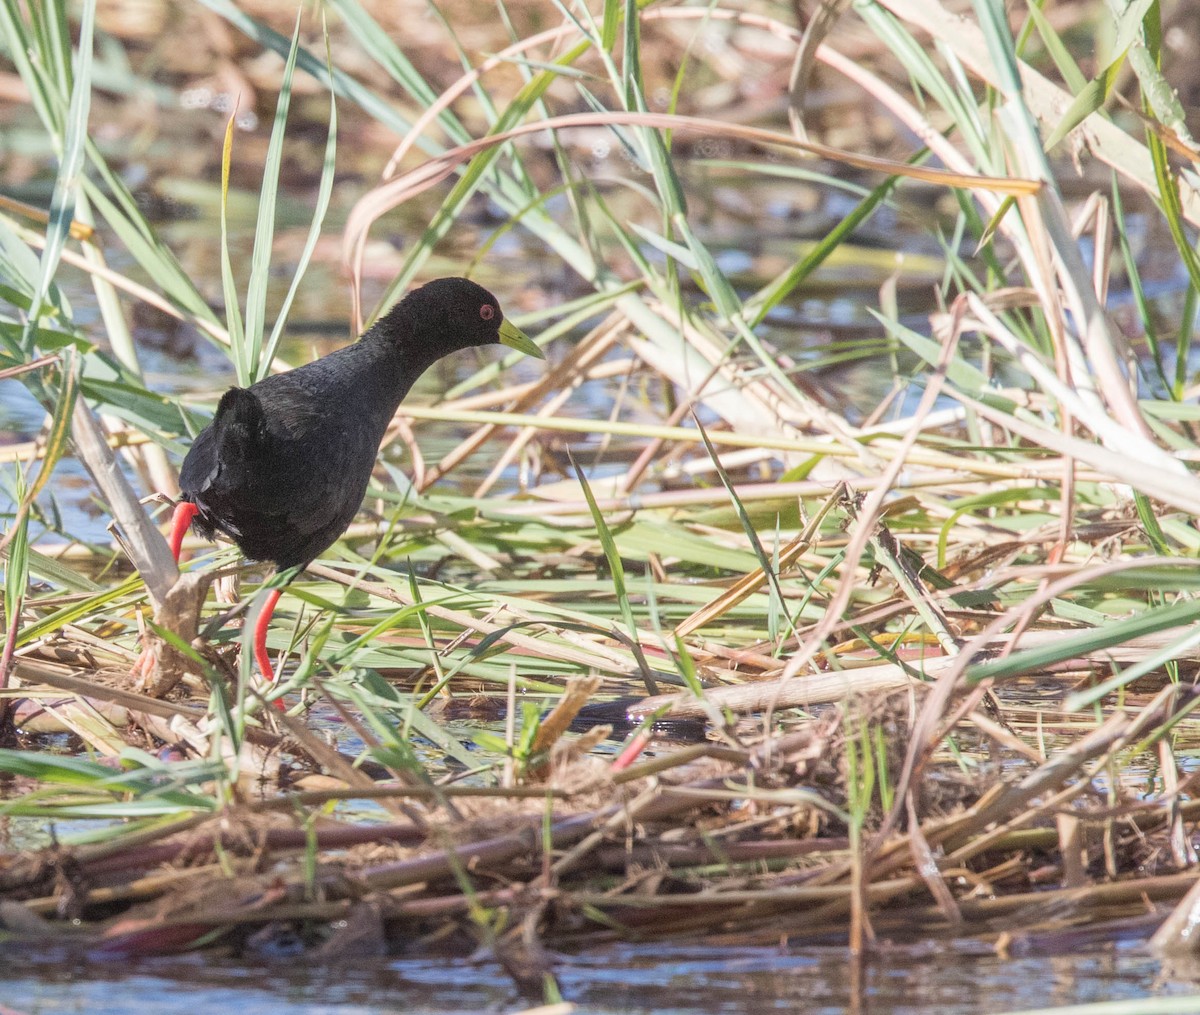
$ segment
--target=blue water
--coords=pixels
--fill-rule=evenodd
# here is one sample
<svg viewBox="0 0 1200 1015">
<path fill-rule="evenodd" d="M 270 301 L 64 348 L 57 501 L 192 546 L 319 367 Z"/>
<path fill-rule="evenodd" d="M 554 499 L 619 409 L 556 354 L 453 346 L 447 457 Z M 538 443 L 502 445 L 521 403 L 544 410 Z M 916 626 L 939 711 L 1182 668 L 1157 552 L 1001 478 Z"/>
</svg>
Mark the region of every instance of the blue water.
<svg viewBox="0 0 1200 1015">
<path fill-rule="evenodd" d="M 1200 1012 L 1200 983 L 1162 975 L 1159 963 L 1139 946 L 1109 947 L 1065 957 L 1003 959 L 994 955 L 970 956 L 943 945 L 884 953 L 864 965 L 861 988 L 855 997 L 843 948 L 806 948 L 802 954 L 770 949 L 622 945 L 561 958 L 556 974 L 563 997 L 581 1013 L 748 1014 L 773 1010 L 825 1015 L 853 1010 L 904 1015 L 955 1013 L 970 1015 L 1109 1000 L 1196 995 Z M 350 962 L 326 969 L 308 969 L 294 961 L 247 967 L 205 957 L 104 965 L 37 962 L 0 972 L 0 1003 L 27 1015 L 131 1015 L 149 1010 L 158 1015 L 195 1015 L 241 1009 L 263 1015 L 380 1015 L 387 1013 L 490 1013 L 521 1010 L 536 1003 L 521 998 L 501 968 L 492 961 L 428 959 Z"/>
</svg>

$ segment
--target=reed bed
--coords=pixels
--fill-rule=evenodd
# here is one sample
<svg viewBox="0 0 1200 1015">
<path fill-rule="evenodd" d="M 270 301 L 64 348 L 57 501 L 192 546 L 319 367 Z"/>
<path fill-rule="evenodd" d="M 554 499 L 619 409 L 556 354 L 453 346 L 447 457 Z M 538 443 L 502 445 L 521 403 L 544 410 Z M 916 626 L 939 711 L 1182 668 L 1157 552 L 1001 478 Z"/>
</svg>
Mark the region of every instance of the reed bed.
<svg viewBox="0 0 1200 1015">
<path fill-rule="evenodd" d="M 1193 770 L 1200 487 L 1190 329 L 1197 303 L 1195 146 L 1163 72 L 1158 6 L 1116 20 L 1097 5 L 1068 8 L 1111 44 L 1088 53 L 1042 9 L 885 0 L 798 29 L 778 6 L 563 5 L 550 27 L 514 6 L 489 44 L 459 38 L 452 7 L 410 57 L 384 10 L 333 0 L 324 23 L 269 24 L 247 7 L 207 0 L 202 13 L 281 63 L 248 263 L 223 246 L 220 313 L 170 251 L 88 128 L 92 95 L 113 83 L 113 47 L 96 47 L 93 5 L 71 26 L 62 10 L 1 2 L 0 47 L 58 160 L 47 217 L 6 201 L 0 214 L 0 371 L 23 382 L 47 411 L 38 439 L 0 449 L 11 506 L 5 536 L 2 801 L 12 840 L 42 822 L 55 842 L 0 855 L 0 917 L 8 942 L 72 946 L 106 958 L 200 948 L 246 951 L 287 932 L 318 962 L 361 951 L 490 947 L 530 996 L 554 996 L 552 952 L 620 938 L 846 944 L 859 955 L 884 938 L 973 937 L 1009 953 L 1152 932 L 1164 952 L 1189 947 L 1166 917 L 1195 884 Z M 363 271 L 382 216 L 417 201 L 428 225 L 405 248 L 381 304 L 436 269 L 449 238 L 485 202 L 500 222 L 466 271 L 520 229 L 571 282 L 515 319 L 548 350 L 546 372 L 485 365 L 434 405 L 405 406 L 390 440 L 407 448 L 404 474 L 386 453 L 358 524 L 283 594 L 270 646 L 290 661 L 277 688 L 254 683 L 240 625 L 264 586 L 244 574 L 241 606 L 212 591 L 213 576 L 239 573 L 235 553 L 197 545 L 180 575 L 141 496 L 173 492 L 172 465 L 221 392 L 182 402 L 148 388 L 126 316 L 139 303 L 185 321 L 228 356 L 240 384 L 287 365 L 283 327 L 325 233 L 346 118 L 395 136 L 393 156 L 339 225 L 356 328 L 365 316 Z M 732 278 L 690 211 L 689 173 L 697 167 L 752 185 L 777 179 L 846 190 L 854 202 L 834 228 L 753 286 Z M 788 350 L 764 328 L 797 304 L 864 227 L 910 191 L 937 201 L 925 258 L 892 253 L 877 281 L 874 340 Z M 282 295 L 270 286 L 291 103 L 316 95 L 327 119 L 309 225 Z M 63 456 L 77 456 L 114 523 L 120 551 L 72 541 L 46 500 Z M 840 146 L 809 85 L 819 77 L 895 128 L 875 149 Z M 832 361 L 860 363 L 888 383 L 879 405 L 856 405 L 822 390 Z M 706 98 L 756 68 L 781 99 L 758 121 Z M 1167 321 L 1141 272 L 1151 243 L 1177 286 Z M 225 236 L 239 144 L 236 113 L 225 133 L 219 219 Z M 590 174 L 578 137 L 620 152 L 622 173 Z M 896 295 L 912 284 L 934 293 L 936 309 L 916 328 Z M 160 638 L 167 662 L 144 680 L 130 677 L 143 638 Z M 421 434 L 442 423 L 460 427 L 456 447 L 427 459 Z M 312 732 L 305 718 L 337 714 L 351 749 Z M 80 321 L 66 293 L 86 279 L 100 320 Z M 1121 328 L 1107 308 L 1116 289 L 1129 296 Z M 462 717 L 497 720 L 467 741 Z M 72 750 L 51 746 L 43 730 L 70 731 Z"/>
</svg>

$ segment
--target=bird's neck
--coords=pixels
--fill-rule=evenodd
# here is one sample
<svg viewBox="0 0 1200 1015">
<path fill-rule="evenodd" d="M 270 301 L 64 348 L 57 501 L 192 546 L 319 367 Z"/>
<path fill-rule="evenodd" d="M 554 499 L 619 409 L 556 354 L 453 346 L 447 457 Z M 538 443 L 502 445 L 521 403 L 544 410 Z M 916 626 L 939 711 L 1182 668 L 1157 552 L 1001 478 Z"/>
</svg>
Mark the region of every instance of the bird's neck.
<svg viewBox="0 0 1200 1015">
<path fill-rule="evenodd" d="M 399 342 L 390 336 L 372 328 L 357 344 L 371 361 L 372 368 L 365 381 L 371 388 L 384 393 L 383 401 L 387 403 L 387 415 L 389 419 L 415 383 L 438 357 L 428 353 L 427 349 L 415 342 Z"/>
</svg>

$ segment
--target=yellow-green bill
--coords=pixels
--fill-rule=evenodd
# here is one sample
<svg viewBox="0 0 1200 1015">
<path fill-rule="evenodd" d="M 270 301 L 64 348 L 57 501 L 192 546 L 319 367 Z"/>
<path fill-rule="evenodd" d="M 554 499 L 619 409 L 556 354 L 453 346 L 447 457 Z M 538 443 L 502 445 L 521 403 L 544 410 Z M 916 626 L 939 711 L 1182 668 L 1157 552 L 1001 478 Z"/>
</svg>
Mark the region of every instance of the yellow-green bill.
<svg viewBox="0 0 1200 1015">
<path fill-rule="evenodd" d="M 501 344 L 538 359 L 545 359 L 544 353 L 528 336 L 506 319 L 501 324 L 499 330 L 499 336 Z"/>
</svg>

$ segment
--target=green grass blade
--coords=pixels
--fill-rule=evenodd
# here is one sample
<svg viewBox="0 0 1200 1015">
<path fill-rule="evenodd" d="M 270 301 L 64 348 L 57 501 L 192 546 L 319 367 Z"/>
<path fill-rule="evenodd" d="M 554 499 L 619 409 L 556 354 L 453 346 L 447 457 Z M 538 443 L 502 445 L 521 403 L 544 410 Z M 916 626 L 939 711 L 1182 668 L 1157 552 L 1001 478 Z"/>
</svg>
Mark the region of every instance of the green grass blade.
<svg viewBox="0 0 1200 1015">
<path fill-rule="evenodd" d="M 1002 679 L 1037 670 L 1046 666 L 1080 655 L 1101 650 L 1146 635 L 1191 623 L 1200 618 L 1200 600 L 1184 600 L 1169 606 L 1146 610 L 1135 616 L 1109 622 L 1105 627 L 1063 636 L 1051 643 L 1032 649 L 1015 652 L 1002 659 L 974 664 L 967 671 L 967 680 L 973 686 L 986 679 Z"/>
<path fill-rule="evenodd" d="M 29 567 L 28 511 L 19 511 L 12 526 L 0 541 L 6 543 L 7 566 L 4 577 L 4 606 L 5 628 L 3 632 L 3 651 L 0 655 L 0 687 L 7 686 L 8 668 L 16 644 L 28 581 Z M 24 501 L 26 494 L 24 476 L 19 468 L 15 470 L 16 478 L 15 500 Z"/>
<path fill-rule="evenodd" d="M 622 12 L 621 0 L 605 0 L 604 4 L 601 33 L 601 45 L 604 51 L 611 52 L 617 40 Z"/>
<path fill-rule="evenodd" d="M 48 87 L 48 77 L 35 66 L 35 58 L 38 48 L 29 25 L 24 20 L 25 7 L 17 0 L 3 0 L 0 4 L 0 31 L 5 42 L 5 56 L 12 64 L 29 92 L 31 103 L 48 133 L 57 135 L 61 122 L 58 103 L 52 102 Z"/>
<path fill-rule="evenodd" d="M 395 107 L 391 102 L 374 93 L 346 73 L 335 69 L 331 76 L 322 60 L 301 46 L 296 65 L 324 86 L 357 105 L 373 119 L 399 135 L 406 133 L 413 126 Z M 229 0 L 200 0 L 205 6 L 225 19 L 250 39 L 286 59 L 290 49 L 290 42 L 288 38 L 245 13 Z M 373 21 L 367 34 L 370 41 L 387 40 L 389 34 Z M 417 146 L 428 154 L 437 154 L 441 148 L 421 137 Z M 345 0 L 338 0 L 334 7 L 341 12 L 347 9 Z M 357 23 L 351 19 L 346 22 L 353 28 Z"/>
<path fill-rule="evenodd" d="M 80 27 L 80 36 L 74 73 L 65 79 L 71 82 L 70 101 L 62 135 L 59 139 L 60 150 L 59 167 L 51 200 L 50 217 L 46 232 L 46 241 L 40 264 L 40 273 L 27 325 L 26 339 L 22 344 L 30 354 L 36 345 L 36 324 L 57 271 L 60 258 L 69 236 L 84 159 L 91 91 L 91 70 L 95 12 L 95 0 L 84 3 Z M 65 23 L 65 10 L 58 13 Z"/>
<path fill-rule="evenodd" d="M 600 511 L 593 493 L 584 473 L 576 464 L 574 469 L 588 505 L 602 549 L 609 567 L 615 597 L 629 636 L 637 641 L 637 627 L 627 590 L 623 563 L 611 530 Z"/>
<path fill-rule="evenodd" d="M 845 241 L 853 232 L 867 221 L 879 205 L 886 201 L 900 181 L 900 177 L 890 177 L 864 197 L 854 209 L 834 226 L 827 235 L 818 241 L 810 252 L 744 302 L 742 313 L 750 327 L 755 327 L 777 306 L 785 299 Z"/>
<path fill-rule="evenodd" d="M 457 220 L 467 201 L 485 182 L 505 146 L 498 145 L 484 150 L 471 159 L 418 241 L 413 247 L 396 277 L 386 289 L 380 300 L 381 306 L 386 307 L 410 285 L 418 270 L 432 252 L 434 245 L 447 234 Z M 558 76 L 555 71 L 544 71 L 537 75 L 519 91 L 490 132 L 499 133 L 518 123 L 542 97 Z M 588 50 L 587 44 L 579 44 L 554 62 L 568 67 Z"/>
<path fill-rule="evenodd" d="M 89 146 L 90 164 L 100 177 L 99 183 L 84 177 L 83 188 L 88 201 L 126 247 L 131 257 L 168 299 L 181 309 L 198 320 L 216 324 L 216 316 L 174 255 L 152 231 L 122 180 L 111 171 L 97 150 Z M 206 338 L 211 339 L 206 330 L 201 329 Z M 220 345 L 224 353 L 227 347 Z"/>
<path fill-rule="evenodd" d="M 1091 114 L 1103 108 L 1113 87 L 1119 78 L 1121 64 L 1117 61 L 1096 78 L 1086 84 L 1078 92 L 1074 99 L 1052 131 L 1045 138 L 1044 147 L 1047 152 L 1051 151 Z"/>
<path fill-rule="evenodd" d="M 266 376 L 275 357 L 291 307 L 315 250 L 330 202 L 336 166 L 337 134 L 337 111 L 336 96 L 331 91 L 326 145 L 319 188 L 312 221 L 304 248 L 298 261 L 290 287 L 278 312 L 272 332 L 260 359 L 257 380 Z M 325 31 L 327 58 L 332 74 L 332 57 L 329 47 L 328 26 L 323 25 Z"/>
<path fill-rule="evenodd" d="M 1068 88 L 1073 94 L 1077 95 L 1087 86 L 1087 80 L 1068 50 L 1061 37 L 1046 17 L 1041 4 L 1036 0 L 1027 7 L 1029 16 L 1050 56 Z"/>
<path fill-rule="evenodd" d="M 298 12 L 281 83 L 265 161 L 262 182 L 258 197 L 258 212 L 245 306 L 244 341 L 249 345 L 244 354 L 248 368 L 247 376 L 251 382 L 262 379 L 269 372 L 270 362 L 263 357 L 263 339 L 278 192 L 283 150 L 283 143 L 292 91 L 292 82 L 299 48 L 300 14 Z M 224 206 L 228 182 L 223 173 L 222 194 Z"/>
<path fill-rule="evenodd" d="M 425 79 L 385 29 L 355 0 L 331 0 L 330 6 L 339 16 L 365 51 L 403 88 L 420 108 L 428 108 L 438 99 L 437 92 Z M 465 141 L 468 135 L 452 114 L 445 113 L 438 119 L 458 141 Z"/>
<path fill-rule="evenodd" d="M 783 592 L 779 584 L 778 571 L 763 547 L 756 528 L 730 477 L 699 419 L 693 414 L 693 421 L 699 431 L 710 459 L 734 507 L 743 530 L 757 559 L 758 564 L 769 581 L 772 592 L 772 603 L 777 603 L 781 605 L 784 601 Z"/>
<path fill-rule="evenodd" d="M 20 512 L 24 513 L 45 487 L 56 465 L 69 447 L 71 417 L 78 392 L 76 357 L 72 354 L 66 358 L 61 372 L 62 382 L 58 390 L 39 470 L 21 504 Z"/>
</svg>

